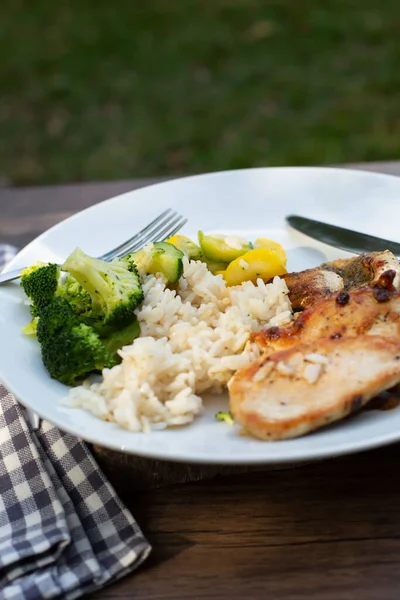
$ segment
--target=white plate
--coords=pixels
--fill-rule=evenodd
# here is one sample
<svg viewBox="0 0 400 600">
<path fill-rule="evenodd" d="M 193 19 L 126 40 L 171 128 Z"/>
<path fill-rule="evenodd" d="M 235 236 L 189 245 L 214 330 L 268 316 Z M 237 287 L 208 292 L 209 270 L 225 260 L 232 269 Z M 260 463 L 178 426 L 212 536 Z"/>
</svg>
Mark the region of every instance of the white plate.
<svg viewBox="0 0 400 600">
<path fill-rule="evenodd" d="M 97 255 L 126 239 L 166 207 L 173 207 L 190 219 L 182 233 L 195 237 L 198 229 L 237 233 L 252 240 L 261 235 L 281 242 L 287 250 L 289 271 L 318 265 L 323 261 L 347 255 L 291 230 L 285 223 L 285 216 L 291 213 L 301 214 L 397 241 L 400 221 L 400 179 L 366 172 L 323 168 L 262 168 L 194 176 L 152 186 L 122 195 L 92 207 L 60 223 L 40 236 L 21 251 L 8 268 L 19 268 L 39 259 L 61 261 L 78 245 L 89 254 Z M 0 377 L 21 402 L 57 426 L 86 440 L 110 448 L 148 457 L 189 462 L 232 464 L 278 463 L 316 459 L 363 450 L 400 440 L 400 408 L 385 412 L 369 411 L 302 438 L 279 442 L 263 442 L 239 436 L 237 430 L 215 420 L 215 410 L 227 409 L 227 398 L 205 398 L 206 413 L 189 426 L 146 434 L 132 433 L 100 420 L 80 409 L 61 408 L 59 402 L 68 389 L 49 377 L 42 364 L 38 344 L 20 333 L 29 316 L 19 284 L 0 287 Z"/>
</svg>

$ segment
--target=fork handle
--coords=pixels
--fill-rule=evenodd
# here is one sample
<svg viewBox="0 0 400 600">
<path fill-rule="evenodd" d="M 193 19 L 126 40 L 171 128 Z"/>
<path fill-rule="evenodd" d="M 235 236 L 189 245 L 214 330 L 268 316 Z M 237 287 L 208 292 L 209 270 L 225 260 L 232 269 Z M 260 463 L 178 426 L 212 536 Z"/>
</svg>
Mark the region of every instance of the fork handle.
<svg viewBox="0 0 400 600">
<path fill-rule="evenodd" d="M 8 272 L 2 273 L 0 273 L 0 285 L 11 281 L 17 279 L 21 277 L 21 273 L 23 269 L 17 269 Z"/>
</svg>

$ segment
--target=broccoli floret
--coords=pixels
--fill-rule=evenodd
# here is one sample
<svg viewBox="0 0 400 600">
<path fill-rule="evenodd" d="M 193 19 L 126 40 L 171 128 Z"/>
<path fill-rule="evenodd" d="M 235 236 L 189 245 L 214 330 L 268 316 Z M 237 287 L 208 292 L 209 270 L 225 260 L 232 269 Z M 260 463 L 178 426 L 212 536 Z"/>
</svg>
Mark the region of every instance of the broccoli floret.
<svg viewBox="0 0 400 600">
<path fill-rule="evenodd" d="M 81 379 L 93 372 L 98 372 L 107 367 L 110 368 L 118 363 L 118 357 L 112 354 L 96 333 L 93 328 L 81 322 L 66 299 L 55 295 L 49 302 L 39 309 L 39 320 L 37 326 L 37 339 L 41 346 L 42 360 L 51 377 L 67 385 L 74 385 Z"/>
<path fill-rule="evenodd" d="M 143 299 L 143 292 L 137 272 L 121 261 L 115 261 L 109 263 L 87 255 L 78 247 L 67 259 L 61 269 L 69 272 L 89 294 L 92 302 L 92 319 L 100 319 L 104 327 L 120 327 L 131 322 L 134 316 L 134 310 Z"/>
<path fill-rule="evenodd" d="M 22 330 L 23 334 L 32 337 L 36 337 L 36 331 L 39 318 L 40 317 L 36 316 L 26 325 L 22 328 Z"/>
<path fill-rule="evenodd" d="M 60 281 L 60 269 L 58 265 L 53 263 L 46 264 L 40 263 L 36 263 L 22 271 L 21 284 L 25 293 L 31 301 L 31 312 L 33 316 L 37 316 L 38 312 L 55 294 Z"/>
<path fill-rule="evenodd" d="M 138 275 L 138 270 L 137 265 L 134 260 L 134 254 L 136 253 L 130 253 L 120 258 L 119 261 L 120 262 L 124 264 L 128 270 Z"/>
<path fill-rule="evenodd" d="M 21 284 L 26 294 L 31 302 L 31 312 L 34 317 L 37 317 L 39 310 L 55 296 L 61 296 L 66 299 L 73 308 L 77 315 L 84 317 L 91 317 L 91 297 L 79 284 L 72 276 L 66 277 L 65 281 L 62 280 L 60 268 L 55 264 L 35 263 L 23 271 L 21 280 Z M 27 335 L 35 335 L 37 321 L 28 324 L 23 328 L 23 332 Z"/>
<path fill-rule="evenodd" d="M 116 354 L 119 349 L 123 347 L 132 343 L 134 339 L 140 335 L 140 327 L 139 323 L 136 318 L 132 322 L 123 328 L 114 332 L 107 337 L 101 339 L 112 355 Z"/>
<path fill-rule="evenodd" d="M 234 421 L 231 412 L 227 411 L 218 411 L 215 416 L 217 420 L 221 421 L 231 426 L 234 425 Z"/>
<path fill-rule="evenodd" d="M 74 309 L 77 315 L 83 318 L 85 317 L 90 318 L 92 313 L 92 301 L 89 293 L 85 290 L 82 287 L 75 278 L 69 275 L 65 279 L 64 283 L 58 287 L 57 294 L 65 298 Z"/>
<path fill-rule="evenodd" d="M 34 318 L 22 331 L 27 335 L 36 336 L 41 348 L 42 360 L 51 377 L 67 385 L 73 385 L 89 374 L 118 364 L 120 357 L 117 353 L 122 346 L 129 344 L 140 334 L 140 327 L 133 312 L 143 297 L 143 293 L 134 263 L 124 264 L 119 262 L 107 263 L 88 256 L 78 249 L 67 260 L 63 268 L 71 273 L 62 281 L 60 267 L 52 263 L 48 264 L 38 263 L 26 269 L 22 276 L 21 284 L 31 303 L 31 312 Z"/>
</svg>

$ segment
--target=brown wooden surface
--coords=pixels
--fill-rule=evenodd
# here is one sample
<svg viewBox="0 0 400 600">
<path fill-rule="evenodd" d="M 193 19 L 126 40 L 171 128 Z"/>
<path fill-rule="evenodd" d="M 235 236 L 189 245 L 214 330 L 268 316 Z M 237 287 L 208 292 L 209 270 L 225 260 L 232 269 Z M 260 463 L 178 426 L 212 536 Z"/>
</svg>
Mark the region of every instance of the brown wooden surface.
<svg viewBox="0 0 400 600">
<path fill-rule="evenodd" d="M 124 497 L 154 549 L 147 563 L 135 574 L 96 595 L 96 600 L 131 598 L 147 600 L 164 599 L 172 600 L 208 598 L 212 599 L 333 600 L 398 600 L 400 596 L 400 473 L 398 468 L 400 447 L 383 450 L 288 471 L 236 476 L 207 483 L 192 483 Z"/>
<path fill-rule="evenodd" d="M 107 474 L 126 502 L 153 547 L 153 553 L 138 572 L 92 596 L 95 600 L 140 599 L 186 599 L 203 598 L 297 600 L 399 600 L 400 591 L 400 444 L 383 449 L 291 469 L 219 477 L 211 480 L 137 492 L 126 480 L 126 475 L 112 468 Z M 51 225 L 73 212 L 119 193 L 145 185 L 149 181 L 127 181 L 29 189 L 0 189 L 0 240 L 22 246 Z M 361 165 L 362 168 L 400 175 L 400 163 Z"/>
</svg>

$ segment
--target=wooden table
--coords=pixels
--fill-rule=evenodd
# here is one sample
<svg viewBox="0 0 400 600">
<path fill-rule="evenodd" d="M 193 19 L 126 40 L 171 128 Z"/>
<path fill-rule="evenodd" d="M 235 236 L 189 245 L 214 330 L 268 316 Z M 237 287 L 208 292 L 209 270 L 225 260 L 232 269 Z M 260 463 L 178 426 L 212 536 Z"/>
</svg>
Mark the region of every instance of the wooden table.
<svg viewBox="0 0 400 600">
<path fill-rule="evenodd" d="M 108 474 L 153 546 L 153 553 L 140 570 L 116 584 L 92 596 L 95 600 L 134 598 L 138 600 L 167 599 L 173 600 L 203 598 L 297 600 L 399 600 L 400 593 L 400 444 L 387 448 L 297 468 L 220 477 L 216 479 L 133 493 L 122 481 L 119 473 L 111 470 Z M 24 189 L 0 189 L 0 239 L 21 247 L 41 232 L 70 214 L 106 198 L 152 182 L 142 180 Z M 357 165 L 358 168 L 400 175 L 400 162 Z"/>
</svg>

